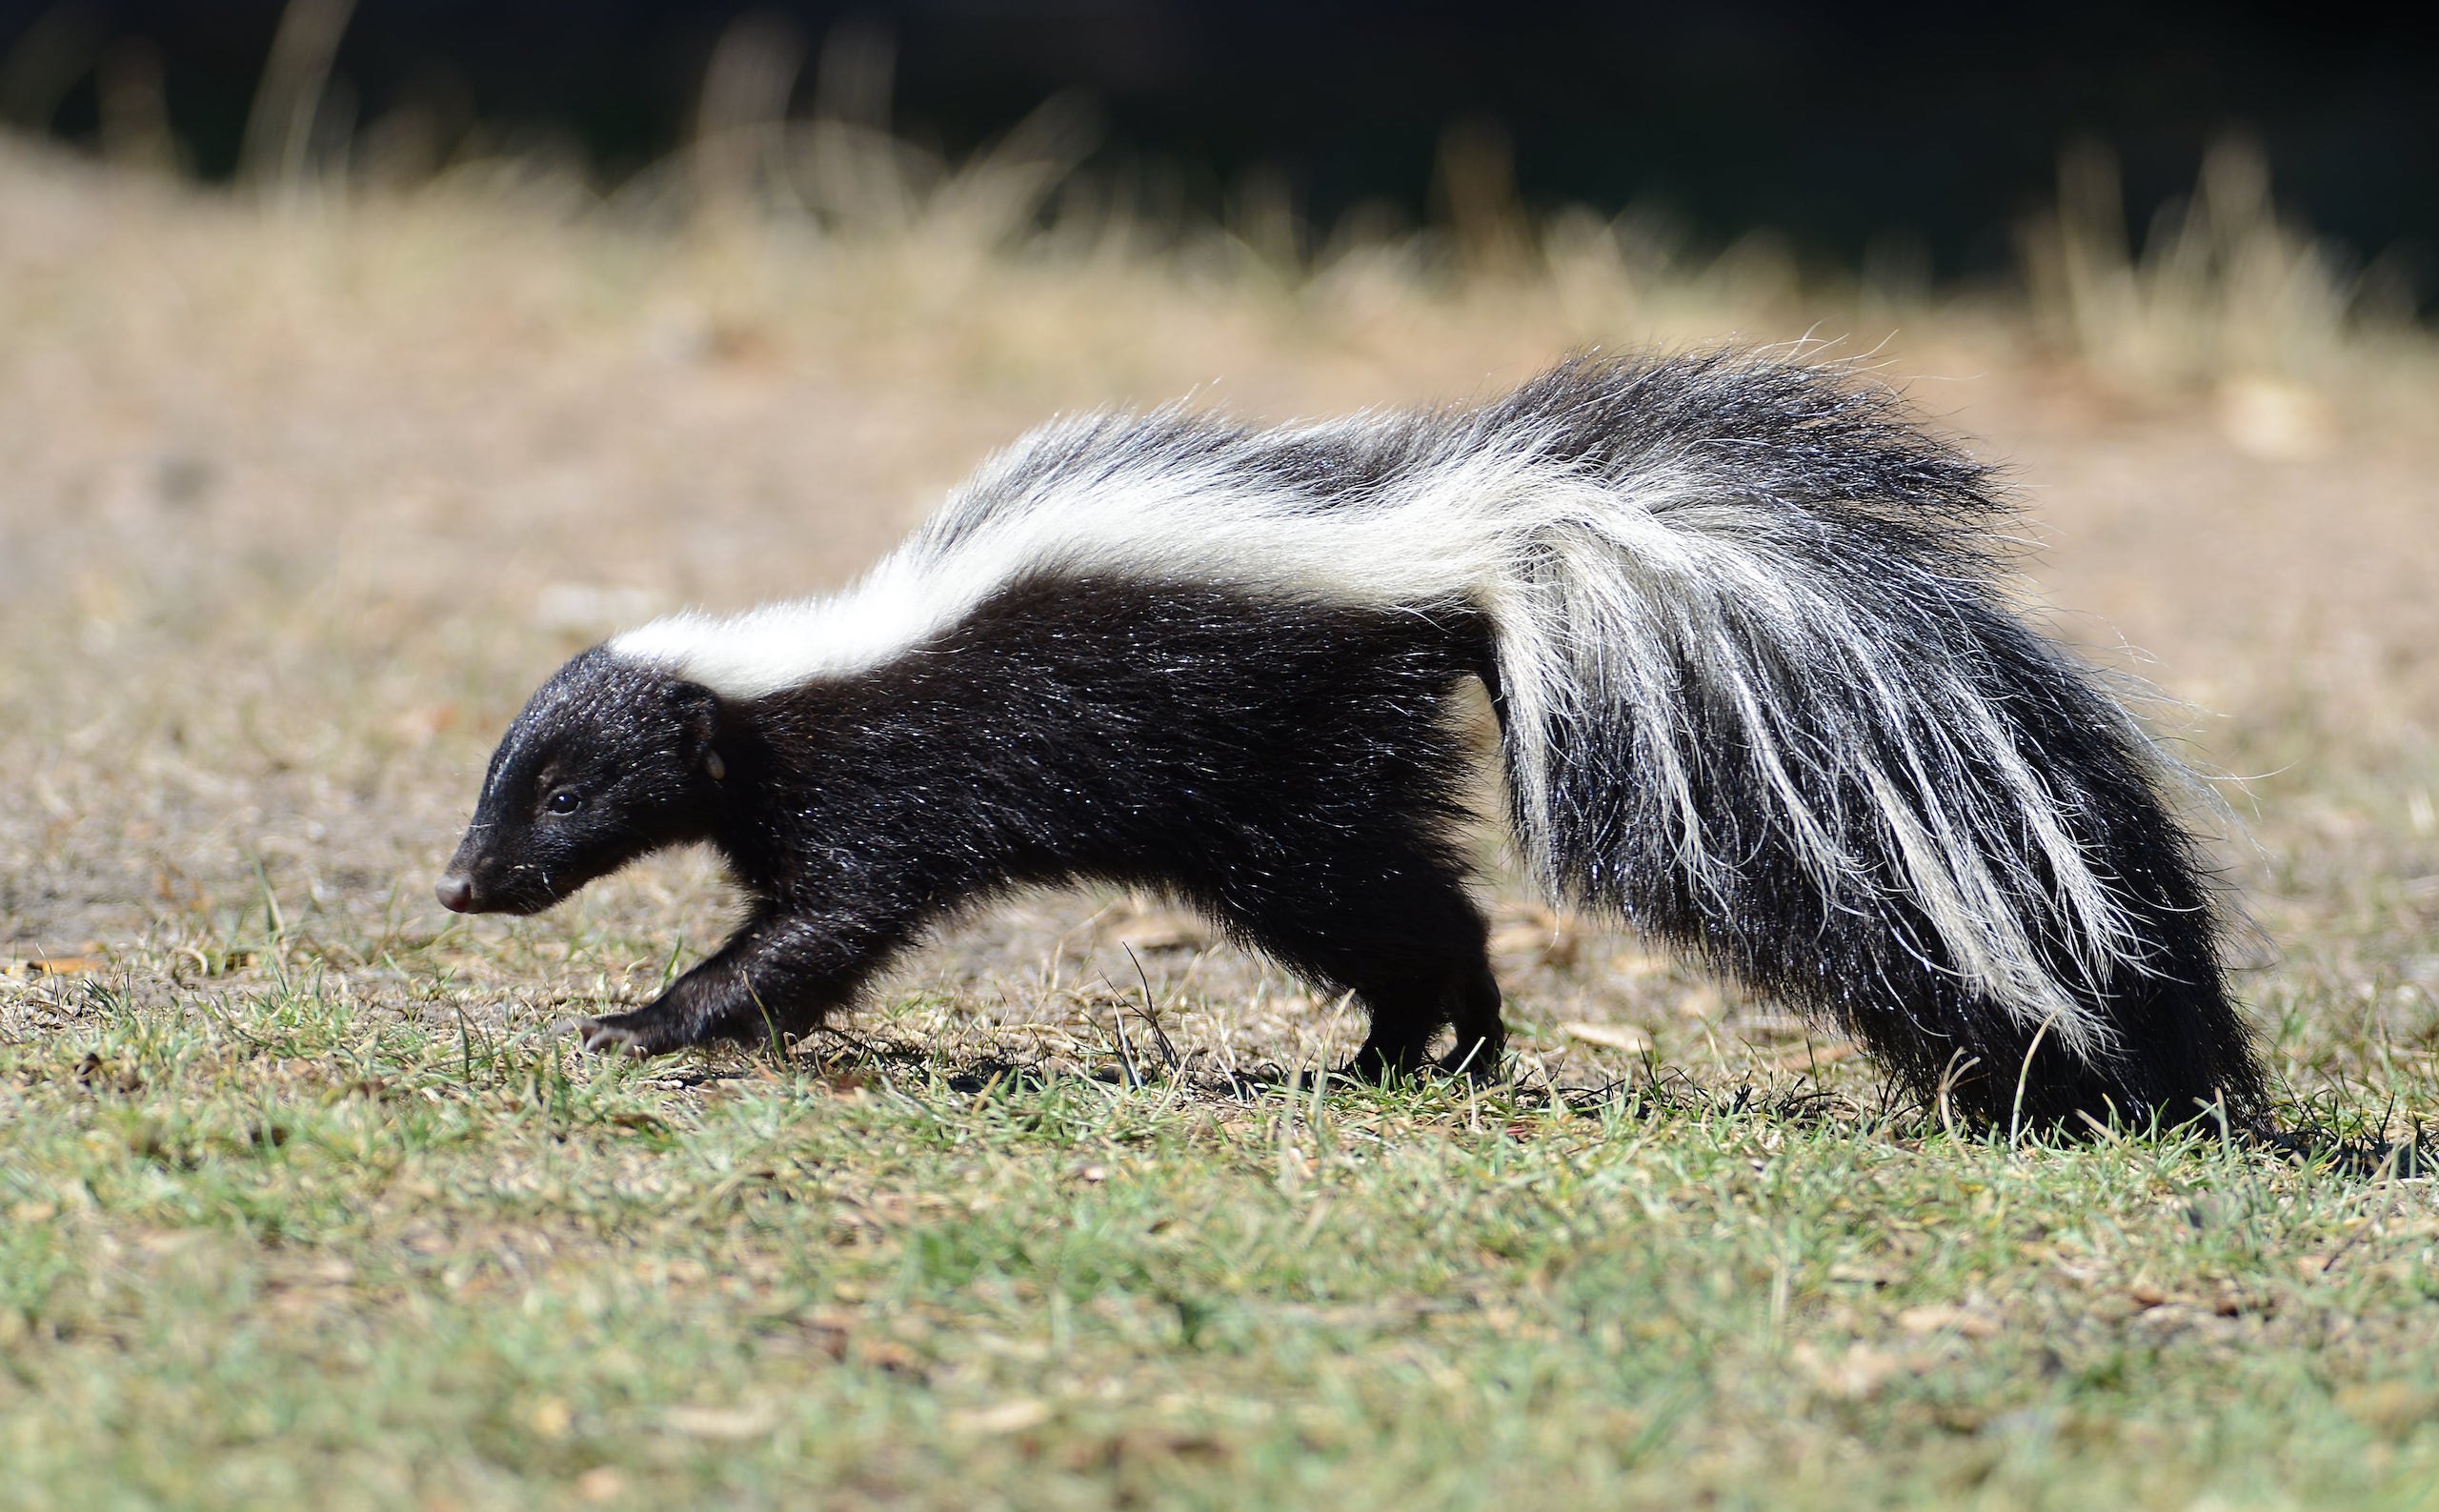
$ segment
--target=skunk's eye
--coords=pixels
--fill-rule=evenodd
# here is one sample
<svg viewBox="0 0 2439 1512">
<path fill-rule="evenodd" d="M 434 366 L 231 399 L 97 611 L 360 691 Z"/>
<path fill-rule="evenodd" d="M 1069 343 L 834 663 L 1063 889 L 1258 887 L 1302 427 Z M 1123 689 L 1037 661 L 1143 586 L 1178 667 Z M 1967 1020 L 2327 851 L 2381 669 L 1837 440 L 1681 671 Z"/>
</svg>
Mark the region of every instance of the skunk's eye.
<svg viewBox="0 0 2439 1512">
<path fill-rule="evenodd" d="M 550 795 L 545 803 L 545 808 L 548 813 L 561 816 L 573 814 L 582 807 L 582 798 L 576 791 L 571 788 L 562 788 Z"/>
</svg>

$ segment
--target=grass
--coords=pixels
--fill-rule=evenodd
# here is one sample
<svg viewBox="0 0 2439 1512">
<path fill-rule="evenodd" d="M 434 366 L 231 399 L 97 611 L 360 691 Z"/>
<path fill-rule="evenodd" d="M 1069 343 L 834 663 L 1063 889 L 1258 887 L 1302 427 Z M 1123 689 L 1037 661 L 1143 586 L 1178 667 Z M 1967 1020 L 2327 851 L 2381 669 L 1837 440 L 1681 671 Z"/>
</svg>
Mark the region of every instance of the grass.
<svg viewBox="0 0 2439 1512">
<path fill-rule="evenodd" d="M 2439 1476 L 2439 1373 L 2423 1342 L 2439 1288 L 2439 1228 L 2422 1185 L 2360 1180 L 2186 1139 L 2054 1147 L 1953 1140 L 1913 1117 L 1878 1119 L 1764 1097 L 1742 1107 L 1629 1088 L 1597 1099 L 1441 1083 L 1385 1091 L 1275 1082 L 1238 1096 L 1154 1072 L 1145 1083 L 852 1051 L 778 1071 L 748 1058 L 648 1066 L 576 1060 L 475 1027 L 417 1026 L 294 978 L 171 1023 L 130 1013 L 94 983 L 86 1026 L 7 1051 L 0 1432 L 18 1505 L 251 1505 L 801 1504 L 1552 1505 L 1693 1500 L 1778 1504 L 2420 1504 Z"/>
<path fill-rule="evenodd" d="M 2031 568 L 2065 634 L 2216 716 L 2164 715 L 2218 771 L 2250 833 L 2220 853 L 2257 926 L 2238 978 L 2294 1122 L 2396 1139 L 2439 1117 L 2438 442 L 2427 426 L 2439 377 L 2427 339 L 2355 330 L 2313 298 L 2270 312 L 2294 344 L 2246 347 L 2259 310 L 2080 252 L 2082 289 L 2018 301 L 1804 285 L 1758 244 L 1712 260 L 1662 250 L 1644 220 L 1497 229 L 1299 249 L 1274 220 L 1160 240 L 1041 193 L 1055 121 L 992 175 L 881 178 L 833 121 L 805 220 L 753 204 L 671 219 L 651 183 L 612 203 L 497 164 L 380 192 L 308 181 L 258 203 L 9 148 L 0 185 L 0 1502 L 31 1506 L 986 1505 L 2429 1505 L 2439 1478 L 2439 1212 L 2429 1178 L 2313 1167 L 2198 1139 L 2052 1144 L 1956 1139 L 1835 1042 L 1619 935 L 1546 914 L 1495 863 L 1490 894 L 1522 1074 L 1507 1087 L 1315 1085 L 1353 1045 L 1346 1015 L 1153 902 L 1100 894 L 1018 897 L 952 932 L 793 1063 L 725 1052 L 640 1065 L 578 1058 L 541 1030 L 564 1014 L 642 999 L 721 930 L 722 896 L 701 857 L 655 859 L 533 921 L 452 921 L 427 899 L 494 735 L 550 666 L 617 624 L 687 601 L 729 608 L 837 582 L 882 549 L 984 451 L 1059 407 L 1196 397 L 1269 417 L 1482 392 L 1574 346 L 1845 333 L 2019 477 L 2048 551 Z M 2164 366 L 2054 329 L 2073 299 L 2134 299 L 2146 333 L 2199 322 Z M 742 110 L 732 187 L 785 159 Z M 1478 153 L 1458 208 L 1505 193 Z M 2223 168 L 2208 234 L 2239 225 Z"/>
</svg>

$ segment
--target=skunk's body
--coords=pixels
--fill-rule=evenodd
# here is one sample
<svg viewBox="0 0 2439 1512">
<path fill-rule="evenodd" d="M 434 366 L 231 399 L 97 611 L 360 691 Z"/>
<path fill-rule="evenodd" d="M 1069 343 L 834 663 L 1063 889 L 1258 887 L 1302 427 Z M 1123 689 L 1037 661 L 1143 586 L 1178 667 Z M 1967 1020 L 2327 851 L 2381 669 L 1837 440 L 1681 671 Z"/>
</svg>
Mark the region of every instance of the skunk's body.
<svg viewBox="0 0 2439 1512">
<path fill-rule="evenodd" d="M 645 1051 L 812 1026 L 930 924 L 966 900 L 1016 884 L 1094 876 L 1178 893 L 1298 972 L 1358 996 L 1373 1024 L 1359 1064 L 1375 1072 L 1419 1067 L 1441 1028 L 1455 1027 L 1454 1061 L 1488 1067 L 1500 1050 L 1499 998 L 1456 840 L 1473 764 L 1454 695 L 1479 677 L 1498 711 L 1516 836 L 1553 897 L 1624 918 L 1852 1032 L 1914 1087 L 1986 1122 L 2262 1117 L 2263 1081 L 2222 987 L 2215 903 L 2159 790 L 2174 769 L 2087 673 L 2017 619 L 1998 590 L 1993 530 L 2006 516 L 1982 468 L 1906 423 L 1889 396 L 1804 366 L 1712 356 L 1569 362 L 1489 406 L 1260 432 L 1178 411 L 1054 424 L 995 459 L 908 542 L 845 594 L 718 620 L 681 615 L 621 635 L 563 668 L 509 731 L 442 896 L 453 907 L 535 909 L 657 844 L 707 837 L 726 855 L 752 905 L 738 936 L 649 1007 L 595 1022 L 591 1038 Z"/>
</svg>

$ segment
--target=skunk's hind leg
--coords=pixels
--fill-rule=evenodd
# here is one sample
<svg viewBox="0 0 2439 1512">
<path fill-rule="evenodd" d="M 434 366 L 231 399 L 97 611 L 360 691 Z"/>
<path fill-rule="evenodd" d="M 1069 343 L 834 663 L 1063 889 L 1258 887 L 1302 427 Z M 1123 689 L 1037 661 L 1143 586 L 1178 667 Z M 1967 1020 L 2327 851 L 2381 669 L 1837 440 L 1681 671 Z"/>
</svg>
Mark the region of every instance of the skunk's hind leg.
<svg viewBox="0 0 2439 1512">
<path fill-rule="evenodd" d="M 1472 968 L 1457 967 L 1434 982 L 1382 981 L 1354 991 L 1371 1016 L 1371 1031 L 1346 1069 L 1348 1075 L 1377 1081 L 1415 1074 L 1430 1063 L 1429 1045 L 1441 1027 L 1454 1028 L 1455 1044 L 1438 1062 L 1441 1070 L 1479 1079 L 1494 1079 L 1502 1069 L 1505 1037 L 1500 1012 L 1502 994 L 1485 959 Z"/>
<path fill-rule="evenodd" d="M 1485 920 L 1468 895 L 1456 861 L 1433 846 L 1382 852 L 1377 848 L 1335 857 L 1307 875 L 1333 878 L 1339 887 L 1324 894 L 1300 889 L 1225 900 L 1222 913 L 1251 943 L 1310 978 L 1350 993 L 1370 1018 L 1370 1031 L 1347 1071 L 1374 1080 L 1419 1073 L 1431 1063 L 1430 1045 L 1441 1028 L 1454 1028 L 1457 1043 L 1441 1065 L 1481 1078 L 1498 1073 L 1504 1042 L 1500 992 L 1487 958 Z"/>
</svg>

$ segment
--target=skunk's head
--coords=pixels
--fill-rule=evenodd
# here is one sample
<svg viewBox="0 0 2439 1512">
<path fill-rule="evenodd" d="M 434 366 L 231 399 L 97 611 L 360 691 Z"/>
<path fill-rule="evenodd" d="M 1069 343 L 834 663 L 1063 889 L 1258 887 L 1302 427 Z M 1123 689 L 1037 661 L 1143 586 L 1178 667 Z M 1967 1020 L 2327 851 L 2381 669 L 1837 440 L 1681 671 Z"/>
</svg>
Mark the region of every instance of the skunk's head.
<svg viewBox="0 0 2439 1512">
<path fill-rule="evenodd" d="M 713 744 L 718 732 L 719 702 L 709 689 L 628 661 L 597 647 L 575 657 L 536 692 L 508 731 L 492 759 L 474 815 L 435 892 L 443 905 L 456 912 L 534 914 L 651 850 L 705 835 L 722 766 Z"/>
</svg>

